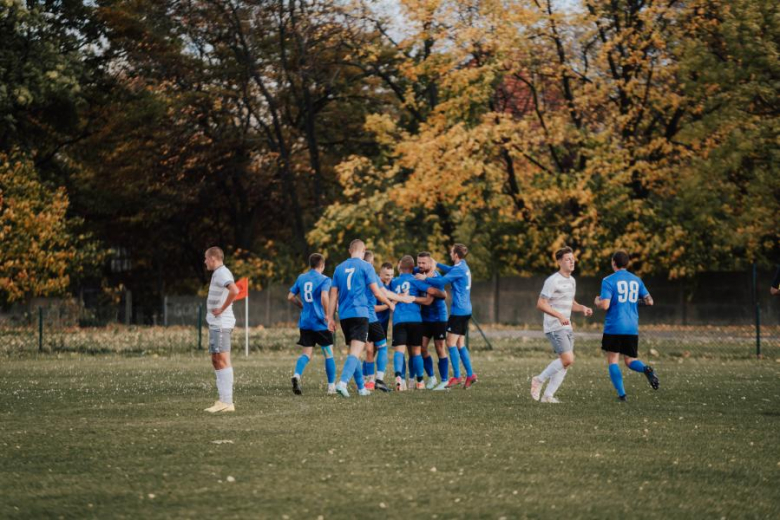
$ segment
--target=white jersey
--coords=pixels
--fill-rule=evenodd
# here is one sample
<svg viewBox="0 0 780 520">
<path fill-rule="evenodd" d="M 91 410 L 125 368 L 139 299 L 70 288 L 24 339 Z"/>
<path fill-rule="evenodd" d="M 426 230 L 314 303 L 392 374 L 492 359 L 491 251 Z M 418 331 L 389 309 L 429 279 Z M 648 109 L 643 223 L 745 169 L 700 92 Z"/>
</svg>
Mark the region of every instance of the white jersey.
<svg viewBox="0 0 780 520">
<path fill-rule="evenodd" d="M 567 318 L 570 318 L 576 290 L 576 282 L 573 276 L 566 277 L 557 272 L 546 279 L 541 293 L 541 297 L 545 298 L 550 304 L 553 309 Z M 571 325 L 563 326 L 558 319 L 544 312 L 544 332 L 547 333 L 565 329 L 572 329 Z"/>
<path fill-rule="evenodd" d="M 207 300 L 207 315 L 206 319 L 210 328 L 217 329 L 233 329 L 236 322 L 231 303 L 218 317 L 212 314 L 213 310 L 221 308 L 228 296 L 229 292 L 228 286 L 234 282 L 232 273 L 223 264 L 213 272 L 209 288 Z"/>
</svg>

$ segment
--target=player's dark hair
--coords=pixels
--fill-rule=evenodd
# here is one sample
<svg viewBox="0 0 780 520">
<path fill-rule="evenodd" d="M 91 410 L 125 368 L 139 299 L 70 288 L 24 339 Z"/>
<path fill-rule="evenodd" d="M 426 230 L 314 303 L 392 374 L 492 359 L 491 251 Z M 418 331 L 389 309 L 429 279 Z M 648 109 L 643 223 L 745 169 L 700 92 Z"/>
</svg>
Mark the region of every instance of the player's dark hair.
<svg viewBox="0 0 780 520">
<path fill-rule="evenodd" d="M 457 255 L 459 259 L 464 259 L 468 254 L 468 249 L 465 245 L 461 244 L 456 244 L 452 246 L 452 251 Z"/>
<path fill-rule="evenodd" d="M 324 264 L 324 258 L 322 254 L 316 253 L 314 253 L 310 255 L 309 259 L 309 263 L 310 267 L 314 269 L 318 268 L 322 265 Z"/>
<path fill-rule="evenodd" d="M 555 255 L 555 260 L 558 261 L 562 258 L 567 254 L 572 253 L 573 255 L 573 251 L 571 247 L 566 246 L 556 251 L 554 257 Z"/>
<path fill-rule="evenodd" d="M 374 253 L 372 251 L 368 250 L 366 250 L 363 258 L 365 261 L 370 263 L 373 262 L 374 257 Z"/>
<path fill-rule="evenodd" d="M 400 269 L 407 271 L 413 271 L 415 264 L 414 258 L 409 255 L 404 255 L 400 261 Z"/>
<path fill-rule="evenodd" d="M 383 269 L 389 269 L 393 270 L 394 269 L 392 264 L 389 262 L 385 262 L 381 264 L 380 268 Z"/>
<path fill-rule="evenodd" d="M 205 252 L 205 256 L 217 259 L 224 262 L 224 251 L 220 248 L 215 246 L 208 248 Z"/>
<path fill-rule="evenodd" d="M 353 252 L 360 248 L 365 248 L 365 244 L 362 240 L 358 239 L 355 239 L 350 243 L 349 250 L 351 254 Z"/>
<path fill-rule="evenodd" d="M 424 251 L 417 254 L 418 258 L 425 257 L 429 258 L 432 256 L 430 252 Z"/>
<path fill-rule="evenodd" d="M 613 254 L 612 259 L 618 269 L 624 268 L 628 266 L 630 261 L 630 256 L 626 251 L 622 250 L 618 250 Z"/>
</svg>

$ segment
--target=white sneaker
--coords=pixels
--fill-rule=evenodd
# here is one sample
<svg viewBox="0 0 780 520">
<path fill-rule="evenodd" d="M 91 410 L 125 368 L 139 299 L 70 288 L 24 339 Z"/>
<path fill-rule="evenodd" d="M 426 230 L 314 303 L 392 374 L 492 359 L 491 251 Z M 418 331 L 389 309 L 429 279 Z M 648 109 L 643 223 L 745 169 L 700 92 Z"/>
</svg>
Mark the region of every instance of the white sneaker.
<svg viewBox="0 0 780 520">
<path fill-rule="evenodd" d="M 405 391 L 405 383 L 404 379 L 399 376 L 398 375 L 395 379 L 395 390 L 400 392 L 401 391 Z"/>
<path fill-rule="evenodd" d="M 540 397 L 541 389 L 544 383 L 535 376 L 531 380 L 531 395 L 534 400 L 539 401 Z"/>
<path fill-rule="evenodd" d="M 336 386 L 335 389 L 338 394 L 345 398 L 349 398 L 351 396 L 350 395 L 347 388 L 347 384 L 343 382 L 339 382 Z"/>
<path fill-rule="evenodd" d="M 434 389 L 433 387 L 433 391 L 441 391 L 448 390 L 447 386 L 449 382 L 445 381 L 440 382 Z"/>
<path fill-rule="evenodd" d="M 328 384 L 327 395 L 335 395 L 336 393 L 336 387 L 335 383 L 333 384 Z"/>
<path fill-rule="evenodd" d="M 203 410 L 210 413 L 227 412 L 235 412 L 235 405 L 231 403 L 231 404 L 224 403 L 220 401 L 216 401 L 214 405 L 210 407 Z"/>
<path fill-rule="evenodd" d="M 562 402 L 553 396 L 546 396 L 546 395 L 541 398 L 541 402 L 544 403 L 552 403 L 557 404 Z"/>
<path fill-rule="evenodd" d="M 412 379 L 407 379 L 405 382 L 406 388 L 410 390 L 414 389 L 416 385 L 416 380 Z"/>
<path fill-rule="evenodd" d="M 366 388 L 364 388 L 358 391 L 358 393 L 359 396 L 369 396 L 371 395 L 371 391 L 370 391 Z"/>
<path fill-rule="evenodd" d="M 436 376 L 431 376 L 428 380 L 427 384 L 426 385 L 426 389 L 431 390 L 432 390 L 437 386 L 438 382 Z"/>
</svg>

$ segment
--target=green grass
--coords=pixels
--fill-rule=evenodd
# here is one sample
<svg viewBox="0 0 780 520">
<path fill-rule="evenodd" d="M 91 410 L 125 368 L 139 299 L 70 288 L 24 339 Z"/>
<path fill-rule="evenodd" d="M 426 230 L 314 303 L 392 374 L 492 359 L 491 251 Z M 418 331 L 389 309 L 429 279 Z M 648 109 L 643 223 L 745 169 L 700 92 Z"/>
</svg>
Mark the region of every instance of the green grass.
<svg viewBox="0 0 780 520">
<path fill-rule="evenodd" d="M 0 374 L 0 512 L 2 518 L 80 517 L 157 518 L 248 518 L 598 518 L 777 518 L 780 514 L 780 362 L 762 360 L 662 359 L 656 363 L 663 389 L 653 393 L 642 376 L 624 371 L 631 403 L 617 404 L 602 360 L 584 355 L 570 372 L 559 393 L 564 405 L 541 405 L 528 396 L 529 377 L 544 367 L 551 356 L 508 351 L 473 353 L 473 360 L 482 381 L 472 389 L 445 393 L 415 392 L 347 399 L 326 396 L 321 358 L 308 366 L 302 398 L 287 389 L 295 354 L 290 350 L 235 357 L 237 413 L 212 417 L 200 411 L 215 400 L 214 376 L 205 354 L 152 357 L 62 355 L 3 359 Z"/>
</svg>

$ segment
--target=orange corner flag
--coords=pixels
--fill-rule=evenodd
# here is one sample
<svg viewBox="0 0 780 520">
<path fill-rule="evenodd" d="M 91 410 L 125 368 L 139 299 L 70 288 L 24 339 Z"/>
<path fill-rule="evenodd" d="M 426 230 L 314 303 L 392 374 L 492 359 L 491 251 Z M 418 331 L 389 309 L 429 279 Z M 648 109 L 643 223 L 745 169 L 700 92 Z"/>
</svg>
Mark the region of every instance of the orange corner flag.
<svg viewBox="0 0 780 520">
<path fill-rule="evenodd" d="M 236 297 L 234 301 L 237 301 L 248 297 L 248 278 L 243 278 L 236 281 L 236 285 L 239 289 L 239 293 Z"/>
</svg>

